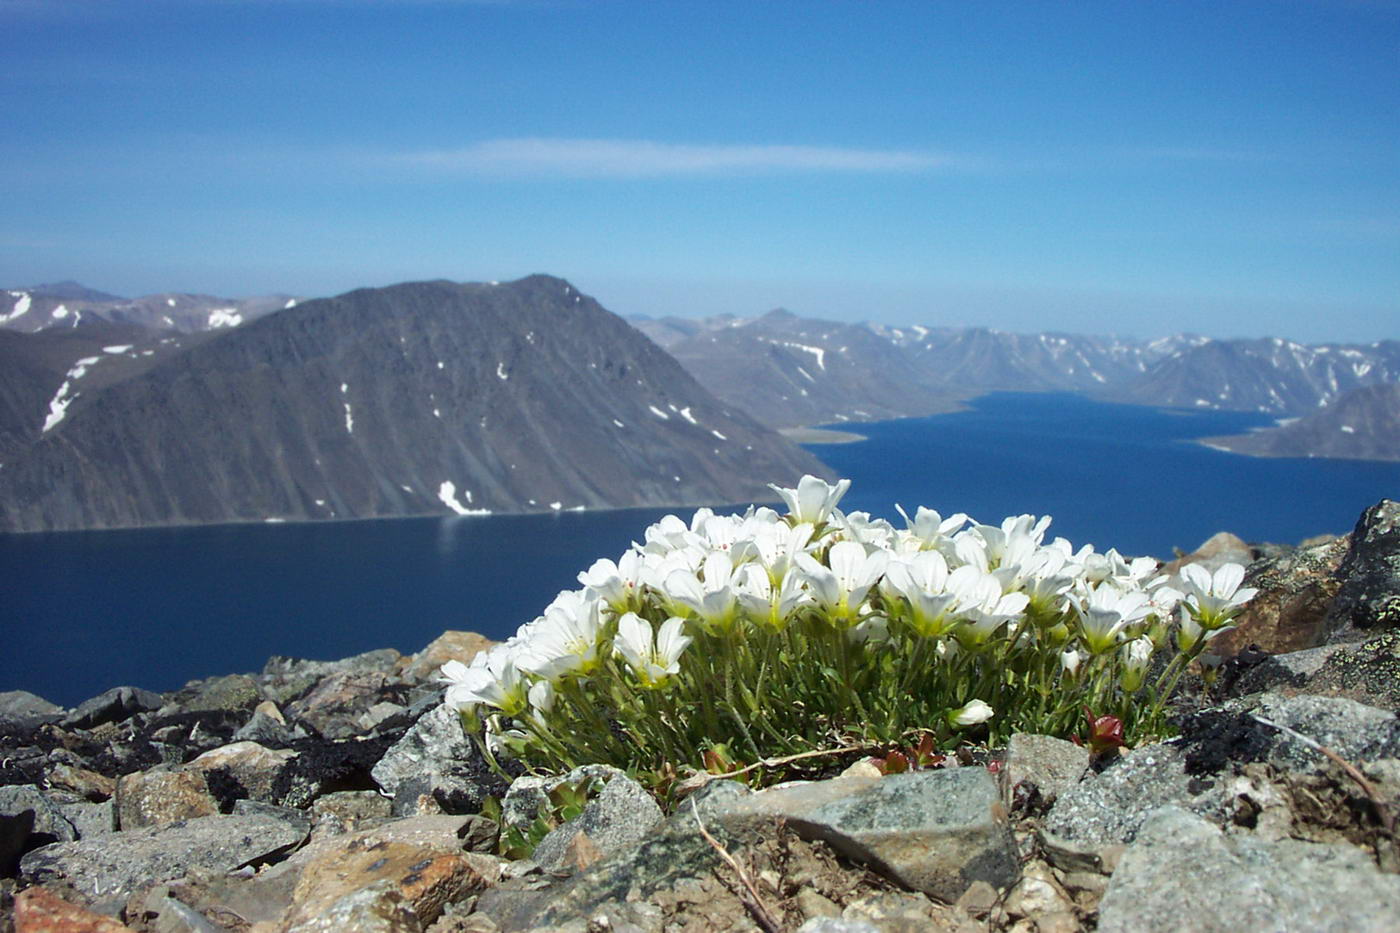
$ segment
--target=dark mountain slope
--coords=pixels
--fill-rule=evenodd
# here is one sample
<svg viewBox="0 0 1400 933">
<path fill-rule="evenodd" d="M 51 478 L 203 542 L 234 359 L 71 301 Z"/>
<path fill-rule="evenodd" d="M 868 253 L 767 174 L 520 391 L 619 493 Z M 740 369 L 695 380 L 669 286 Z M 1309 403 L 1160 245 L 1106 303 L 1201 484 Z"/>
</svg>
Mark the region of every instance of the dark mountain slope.
<svg viewBox="0 0 1400 933">
<path fill-rule="evenodd" d="M 499 286 L 434 282 L 361 290 L 271 314 L 189 349 L 110 389 L 67 418 L 0 473 L 0 530 L 65 529 L 277 519 L 341 518 L 442 513 L 464 509 L 515 511 L 741 501 L 771 498 L 766 482 L 792 483 L 805 471 L 826 472 L 810 455 L 714 399 L 665 354 L 622 321 L 560 279 L 536 276 Z"/>
<path fill-rule="evenodd" d="M 1206 439 L 1207 444 L 1235 452 L 1260 456 L 1291 457 L 1324 457 L 1377 460 L 1400 460 L 1400 384 L 1382 384 L 1356 389 L 1315 413 L 1279 427 L 1261 430 L 1244 435 Z"/>
</svg>

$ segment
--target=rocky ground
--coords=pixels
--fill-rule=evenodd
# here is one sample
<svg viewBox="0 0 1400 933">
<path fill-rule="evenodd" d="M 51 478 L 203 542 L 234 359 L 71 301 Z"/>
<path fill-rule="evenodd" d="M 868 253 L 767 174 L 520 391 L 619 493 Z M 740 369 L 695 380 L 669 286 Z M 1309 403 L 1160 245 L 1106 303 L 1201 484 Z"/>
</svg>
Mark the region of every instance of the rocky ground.
<svg viewBox="0 0 1400 933">
<path fill-rule="evenodd" d="M 432 678 L 445 659 L 468 657 L 487 643 L 472 633 L 448 632 L 412 657 L 388 649 L 334 662 L 272 658 L 260 674 L 213 678 L 165 695 L 121 686 L 68 711 L 24 693 L 0 694 L 0 933 L 46 931 L 385 931 L 804 930 L 1114 931 L 1389 930 L 1400 928 L 1400 719 L 1400 504 L 1386 501 L 1363 514 L 1352 535 L 1295 548 L 1254 547 L 1222 534 L 1180 561 L 1245 561 L 1260 593 L 1226 647 L 1231 654 L 1212 693 L 1185 704 L 1179 737 L 1092 764 L 1084 748 L 1045 736 L 1021 735 L 990 755 L 949 759 L 949 766 L 885 777 L 859 763 L 837 778 L 752 792 L 734 781 L 711 781 L 667 813 L 624 774 L 598 765 L 553 781 L 525 776 L 508 785 L 480 763 Z M 532 830 L 545 834 L 528 860 L 496 854 Z"/>
</svg>

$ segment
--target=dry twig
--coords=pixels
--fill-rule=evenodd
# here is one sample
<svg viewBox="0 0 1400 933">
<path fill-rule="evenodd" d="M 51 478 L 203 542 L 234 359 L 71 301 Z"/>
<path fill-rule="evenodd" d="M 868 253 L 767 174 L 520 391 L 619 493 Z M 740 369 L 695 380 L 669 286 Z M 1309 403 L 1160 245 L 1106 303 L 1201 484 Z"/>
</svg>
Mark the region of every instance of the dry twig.
<svg viewBox="0 0 1400 933">
<path fill-rule="evenodd" d="M 741 900 L 759 925 L 768 933 L 780 933 L 782 927 L 764 902 L 749 874 L 735 858 L 709 833 L 700 817 L 698 806 L 692 799 L 692 811 L 700 833 L 706 841 L 734 871 L 750 896 Z"/>
</svg>

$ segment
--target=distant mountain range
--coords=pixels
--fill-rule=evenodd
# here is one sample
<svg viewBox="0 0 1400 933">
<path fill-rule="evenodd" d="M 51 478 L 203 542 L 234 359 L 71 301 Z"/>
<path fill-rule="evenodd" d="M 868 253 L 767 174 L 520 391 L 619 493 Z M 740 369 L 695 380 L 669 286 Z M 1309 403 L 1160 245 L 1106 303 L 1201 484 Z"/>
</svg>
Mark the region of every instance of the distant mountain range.
<svg viewBox="0 0 1400 933">
<path fill-rule="evenodd" d="M 120 322 L 110 309 L 89 313 L 73 327 L 0 334 L 0 408 L 6 449 L 0 475 L 0 530 L 16 531 L 480 512 L 517 512 L 749 501 L 771 497 L 767 482 L 792 483 L 805 472 L 828 473 L 817 459 L 704 390 L 653 343 L 560 278 L 536 276 L 504 284 L 409 283 L 298 303 L 234 327 L 191 335 Z M 60 299 L 33 292 L 26 314 Z"/>
<path fill-rule="evenodd" d="M 632 323 L 667 349 L 703 384 L 721 398 L 777 428 L 931 414 L 954 409 L 961 401 L 992 391 L 1066 391 L 1115 402 L 1198 409 L 1257 411 L 1285 417 L 1308 415 L 1335 404 L 1357 389 L 1400 382 L 1400 341 L 1389 340 L 1365 345 L 1305 345 L 1281 339 L 1221 340 L 1189 335 L 1140 340 L 1054 333 L 1018 334 L 979 328 L 890 327 L 872 324 L 847 324 L 805 319 L 780 310 L 753 319 L 724 316 L 698 320 L 634 318 Z"/>
<path fill-rule="evenodd" d="M 178 293 L 164 293 L 129 299 L 94 290 L 72 281 L 0 290 L 0 327 L 30 333 L 78 326 L 80 322 L 97 320 L 119 324 L 134 324 L 155 329 L 195 333 L 236 326 L 276 310 L 293 307 L 298 299 L 284 294 L 240 299 L 226 299 L 205 295 Z"/>
</svg>

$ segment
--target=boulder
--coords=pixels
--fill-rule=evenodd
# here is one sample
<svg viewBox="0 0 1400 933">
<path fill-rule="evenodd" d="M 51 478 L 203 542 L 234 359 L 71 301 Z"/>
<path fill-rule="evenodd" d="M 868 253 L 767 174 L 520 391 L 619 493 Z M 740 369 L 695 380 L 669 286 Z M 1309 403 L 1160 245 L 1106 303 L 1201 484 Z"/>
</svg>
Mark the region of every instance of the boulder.
<svg viewBox="0 0 1400 933">
<path fill-rule="evenodd" d="M 112 913 L 138 888 L 179 877 L 195 867 L 226 872 L 269 857 L 300 843 L 306 837 L 286 821 L 260 816 L 214 815 L 178 822 L 115 833 L 90 840 L 54 843 L 30 852 L 21 859 L 21 878 L 30 885 L 64 881 L 89 901 L 89 907 Z"/>
<path fill-rule="evenodd" d="M 1386 499 L 1364 511 L 1350 537 L 1350 546 L 1337 572 L 1341 583 L 1328 613 L 1328 627 L 1345 637 L 1377 628 L 1394 628 L 1400 626 L 1400 502 Z"/>
<path fill-rule="evenodd" d="M 1018 855 L 996 781 L 983 768 L 967 767 L 896 774 L 877 780 L 853 777 L 778 787 L 736 799 L 715 813 L 715 821 L 733 830 L 751 829 L 759 819 L 783 819 L 801 838 L 823 840 L 840 853 L 870 865 L 902 885 L 948 902 L 956 901 L 973 882 L 984 881 L 1003 891 L 1019 878 Z"/>
<path fill-rule="evenodd" d="M 65 710 L 41 697 L 22 690 L 0 692 L 0 730 L 9 731 L 34 728 L 47 723 L 56 722 L 63 718 Z"/>
<path fill-rule="evenodd" d="M 1089 771 L 1090 757 L 1088 749 L 1070 742 L 1049 736 L 1021 733 L 1015 733 L 1009 740 L 1000 774 L 1005 800 L 1010 804 L 1018 788 L 1034 786 L 1043 800 L 1048 803 L 1078 783 Z"/>
<path fill-rule="evenodd" d="M 118 827 L 124 831 L 173 823 L 213 815 L 219 812 L 218 802 L 211 793 L 204 774 L 197 771 L 171 771 L 153 770 L 125 775 L 117 781 L 115 800 Z"/>
<path fill-rule="evenodd" d="M 78 838 L 74 828 L 64 816 L 59 806 L 34 785 L 12 785 L 0 787 L 0 876 L 10 877 L 14 875 L 20 856 L 33 849 L 56 842 L 73 840 Z"/>
<path fill-rule="evenodd" d="M 564 867 L 579 847 L 575 842 L 581 833 L 591 848 L 584 859 L 572 859 L 576 868 L 580 861 L 588 862 L 635 847 L 647 838 L 655 826 L 663 821 L 663 813 L 652 796 L 636 782 L 624 774 L 611 777 L 597 795 L 587 803 L 580 816 L 554 829 L 541 840 L 532 856 L 546 871 Z"/>
<path fill-rule="evenodd" d="M 434 703 L 371 769 L 372 777 L 383 792 L 395 798 L 398 812 L 417 812 L 416 798 L 429 795 L 445 812 L 461 813 L 476 812 L 486 797 L 500 791 L 503 782 L 489 770 L 476 747 L 464 734 L 458 713 L 441 703 Z"/>
<path fill-rule="evenodd" d="M 1336 574 L 1346 553 L 1349 541 L 1344 538 L 1265 559 L 1249 566 L 1244 585 L 1259 590 L 1239 618 L 1237 626 L 1213 639 L 1211 651 L 1225 657 L 1236 655 L 1250 646 L 1269 654 L 1281 654 L 1316 647 L 1325 643 L 1329 634 L 1327 619 L 1330 605 L 1340 586 Z"/>
<path fill-rule="evenodd" d="M 44 887 L 32 887 L 16 894 L 14 908 L 14 933 L 135 933 L 131 928 L 110 917 L 94 913 L 70 902 Z"/>
<path fill-rule="evenodd" d="M 1332 931 L 1339 933 L 1378 933 L 1395 930 L 1400 911 L 1400 876 L 1380 872 L 1363 851 L 1349 846 L 1316 844 L 1291 840 L 1265 841 L 1249 835 L 1228 835 L 1201 817 L 1170 806 L 1147 813 L 1134 842 L 1123 855 L 1100 906 L 1098 929 L 1101 933 L 1234 933 L 1239 930 Z"/>
<path fill-rule="evenodd" d="M 230 796 L 261 801 L 275 800 L 274 788 L 279 774 L 297 754 L 290 750 L 270 750 L 252 741 L 240 741 L 205 752 L 186 765 L 186 769 L 202 772 L 211 784 L 222 783 Z"/>
<path fill-rule="evenodd" d="M 441 667 L 450 659 L 466 664 L 479 652 L 494 646 L 495 642 L 475 632 L 468 631 L 448 630 L 435 639 L 413 657 L 404 670 L 404 678 L 414 681 L 433 681 L 438 677 Z"/>
<path fill-rule="evenodd" d="M 137 713 L 158 710 L 164 705 L 164 699 L 158 694 L 137 687 L 121 686 L 109 690 L 84 702 L 62 719 L 61 724 L 68 729 L 90 729 L 101 724 L 124 721 Z"/>
</svg>

